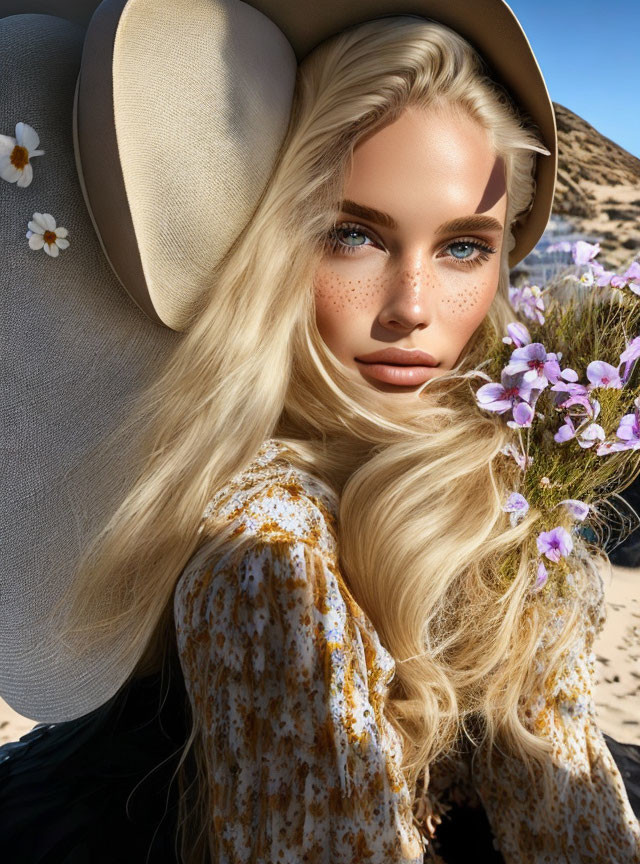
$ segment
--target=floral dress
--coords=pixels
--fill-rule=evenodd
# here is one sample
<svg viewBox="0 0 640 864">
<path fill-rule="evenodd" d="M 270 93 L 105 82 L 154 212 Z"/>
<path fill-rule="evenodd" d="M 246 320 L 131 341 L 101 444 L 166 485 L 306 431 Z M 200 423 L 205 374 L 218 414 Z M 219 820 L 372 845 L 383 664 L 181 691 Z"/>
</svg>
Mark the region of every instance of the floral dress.
<svg viewBox="0 0 640 864">
<path fill-rule="evenodd" d="M 417 819 L 411 810 L 409 789 L 401 769 L 401 739 L 383 713 L 386 692 L 394 671 L 394 660 L 382 645 L 373 626 L 349 592 L 337 564 L 337 497 L 323 482 L 287 462 L 285 445 L 271 438 L 262 445 L 254 460 L 208 503 L 200 526 L 203 542 L 182 573 L 173 599 L 178 652 L 192 709 L 204 722 L 211 791 L 211 829 L 218 862 L 353 864 L 360 862 L 417 864 L 431 857 L 436 823 L 455 801 L 481 802 L 505 864 L 556 862 L 640 862 L 640 826 L 630 805 L 621 775 L 595 722 L 593 697 L 594 657 L 591 649 L 598 619 L 570 657 L 565 676 L 557 681 L 545 700 L 526 707 L 532 723 L 554 742 L 553 764 L 557 774 L 557 801 L 551 814 L 527 790 L 526 775 L 510 762 L 490 780 L 484 762 L 442 762 L 423 800 L 427 819 Z M 206 538 L 214 534 L 225 523 L 239 545 L 209 553 Z"/>
</svg>

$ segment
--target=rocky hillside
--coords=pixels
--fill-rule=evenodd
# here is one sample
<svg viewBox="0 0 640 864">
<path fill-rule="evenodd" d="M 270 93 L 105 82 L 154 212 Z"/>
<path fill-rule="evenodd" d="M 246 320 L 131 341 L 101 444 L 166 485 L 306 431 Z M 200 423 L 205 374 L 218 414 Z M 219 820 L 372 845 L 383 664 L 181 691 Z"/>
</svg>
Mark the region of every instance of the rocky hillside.
<svg viewBox="0 0 640 864">
<path fill-rule="evenodd" d="M 619 271 L 640 255 L 640 160 L 601 134 L 582 118 L 558 103 L 554 103 L 559 141 L 559 166 L 553 213 L 569 221 L 584 239 L 600 240 L 602 250 L 598 259 L 603 264 Z"/>
</svg>

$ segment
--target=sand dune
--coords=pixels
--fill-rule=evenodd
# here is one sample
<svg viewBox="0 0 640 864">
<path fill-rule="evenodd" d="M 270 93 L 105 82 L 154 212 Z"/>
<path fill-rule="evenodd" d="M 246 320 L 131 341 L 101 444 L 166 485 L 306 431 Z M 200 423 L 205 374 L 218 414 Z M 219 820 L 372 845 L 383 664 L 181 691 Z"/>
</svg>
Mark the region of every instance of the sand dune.
<svg viewBox="0 0 640 864">
<path fill-rule="evenodd" d="M 558 103 L 553 103 L 558 131 L 558 151 L 559 157 L 557 181 L 552 212 L 569 220 L 577 232 L 587 238 L 599 239 L 602 251 L 597 260 L 608 268 L 623 272 L 640 252 L 640 160 L 600 133 L 580 116 Z"/>
</svg>

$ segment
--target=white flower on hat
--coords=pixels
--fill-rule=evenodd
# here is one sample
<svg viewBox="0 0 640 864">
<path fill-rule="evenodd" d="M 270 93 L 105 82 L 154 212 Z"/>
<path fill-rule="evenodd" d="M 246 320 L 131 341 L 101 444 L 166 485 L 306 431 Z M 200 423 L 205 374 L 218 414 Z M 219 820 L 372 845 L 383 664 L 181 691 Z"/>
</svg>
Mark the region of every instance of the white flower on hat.
<svg viewBox="0 0 640 864">
<path fill-rule="evenodd" d="M 36 250 L 44 248 L 45 252 L 52 257 L 57 257 L 59 254 L 59 249 L 66 249 L 70 244 L 66 238 L 68 233 L 67 229 L 63 227 L 56 227 L 56 221 L 51 214 L 45 213 L 34 213 L 32 219 L 28 224 L 29 231 L 27 231 L 26 236 L 29 240 L 29 245 L 31 249 Z"/>
<path fill-rule="evenodd" d="M 43 155 L 46 151 L 36 149 L 39 144 L 39 137 L 34 128 L 24 122 L 18 122 L 15 127 L 16 137 L 0 135 L 0 177 L 10 182 L 16 182 L 18 187 L 25 187 L 31 184 L 33 176 L 33 170 L 29 160 L 35 156 Z"/>
</svg>

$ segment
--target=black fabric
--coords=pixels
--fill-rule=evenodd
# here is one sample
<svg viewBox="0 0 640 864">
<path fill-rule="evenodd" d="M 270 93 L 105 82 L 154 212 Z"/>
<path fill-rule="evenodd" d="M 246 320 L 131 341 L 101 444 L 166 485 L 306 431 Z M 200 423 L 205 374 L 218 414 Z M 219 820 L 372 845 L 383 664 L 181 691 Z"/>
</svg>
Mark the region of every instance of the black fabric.
<svg viewBox="0 0 640 864">
<path fill-rule="evenodd" d="M 181 860 L 175 849 L 178 792 L 177 777 L 171 780 L 186 740 L 190 715 L 181 670 L 173 663 L 166 672 L 133 680 L 107 703 L 79 719 L 50 725 L 40 724 L 18 740 L 0 747 L 0 858 L 7 864 L 112 864 L 116 862 L 136 862 L 152 864 L 175 864 Z"/>
<path fill-rule="evenodd" d="M 603 733 L 607 745 L 613 756 L 624 782 L 629 801 L 636 816 L 640 819 L 640 746 L 622 743 Z"/>
<path fill-rule="evenodd" d="M 175 657 L 165 673 L 134 680 L 110 701 L 81 719 L 50 725 L 38 725 L 18 741 L 0 746 L 0 853 L 5 864 L 181 864 L 176 841 L 178 792 L 176 779 L 171 780 L 191 725 L 190 709 L 179 663 Z M 493 848 L 493 836 L 484 810 L 460 806 L 451 810 L 440 825 L 432 848 L 446 864 L 466 864 L 470 861 L 505 864 L 501 854 Z M 624 780 L 634 812 L 640 817 L 640 747 L 621 743 L 604 735 Z M 434 860 L 428 850 L 424 863 Z"/>
<path fill-rule="evenodd" d="M 633 568 L 640 567 L 640 527 L 634 530 L 624 541 L 610 550 L 606 546 L 605 548 L 609 555 L 611 561 L 614 565 Z M 621 497 L 630 504 L 637 513 L 640 514 L 640 476 L 626 489 L 621 493 Z M 613 542 L 618 542 L 615 538 Z"/>
<path fill-rule="evenodd" d="M 433 841 L 433 851 L 447 864 L 469 864 L 474 861 L 483 864 L 505 864 L 503 856 L 493 846 L 494 837 L 484 809 L 458 805 L 453 807 L 443 818 L 442 822 L 437 827 L 436 836 Z M 433 860 L 428 851 L 424 858 L 425 864 Z"/>
</svg>

